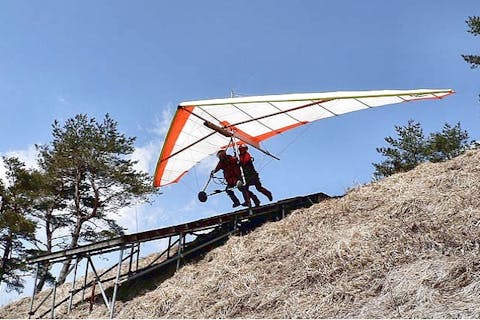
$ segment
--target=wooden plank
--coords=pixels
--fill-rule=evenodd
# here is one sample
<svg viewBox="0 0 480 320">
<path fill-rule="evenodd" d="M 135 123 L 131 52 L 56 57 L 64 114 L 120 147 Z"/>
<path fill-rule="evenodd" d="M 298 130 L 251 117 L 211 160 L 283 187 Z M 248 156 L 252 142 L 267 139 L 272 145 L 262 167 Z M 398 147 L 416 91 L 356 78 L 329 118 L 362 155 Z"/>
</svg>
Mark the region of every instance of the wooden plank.
<svg viewBox="0 0 480 320">
<path fill-rule="evenodd" d="M 130 244 L 151 241 L 178 235 L 181 233 L 189 233 L 224 224 L 231 223 L 236 219 L 248 219 L 281 211 L 282 207 L 288 210 L 293 210 L 308 205 L 319 202 L 330 197 L 323 193 L 317 193 L 306 196 L 301 196 L 282 200 L 262 206 L 252 208 L 252 214 L 251 216 L 248 208 L 207 218 L 202 219 L 178 225 L 140 232 L 135 234 L 125 235 L 102 241 L 56 252 L 33 257 L 26 261 L 31 264 L 46 261 L 67 259 L 75 256 L 79 256 L 87 254 L 92 255 L 100 254 L 109 251 L 117 250 L 121 247 Z"/>
</svg>

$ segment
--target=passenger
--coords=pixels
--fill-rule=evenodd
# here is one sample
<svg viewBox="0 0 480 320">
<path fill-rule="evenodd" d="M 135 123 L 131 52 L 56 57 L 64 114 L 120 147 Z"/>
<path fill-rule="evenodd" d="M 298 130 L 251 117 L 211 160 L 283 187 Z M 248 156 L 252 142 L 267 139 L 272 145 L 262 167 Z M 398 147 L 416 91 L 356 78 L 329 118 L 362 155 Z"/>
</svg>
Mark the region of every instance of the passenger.
<svg viewBox="0 0 480 320">
<path fill-rule="evenodd" d="M 247 150 L 249 148 L 243 144 L 239 146 L 239 163 L 242 169 L 245 180 L 245 186 L 244 186 L 247 196 L 251 193 L 248 186 L 255 186 L 256 189 L 267 197 L 271 202 L 273 199 L 272 193 L 269 190 L 262 186 L 258 173 L 255 169 L 253 163 L 253 159 Z M 256 207 L 261 203 L 256 196 L 251 198 L 255 203 Z"/>
<path fill-rule="evenodd" d="M 225 188 L 227 194 L 233 202 L 233 208 L 240 206 L 240 202 L 234 192 L 231 188 L 238 186 L 240 191 L 241 191 L 244 199 L 244 203 L 242 205 L 248 206 L 250 197 L 253 199 L 257 197 L 251 192 L 242 187 L 242 183 L 237 183 L 242 180 L 241 174 L 240 167 L 236 158 L 232 156 L 227 154 L 225 150 L 221 150 L 216 153 L 219 161 L 216 167 L 211 173 L 212 175 L 220 170 L 223 170 L 223 174 L 227 184 L 226 189 Z"/>
</svg>

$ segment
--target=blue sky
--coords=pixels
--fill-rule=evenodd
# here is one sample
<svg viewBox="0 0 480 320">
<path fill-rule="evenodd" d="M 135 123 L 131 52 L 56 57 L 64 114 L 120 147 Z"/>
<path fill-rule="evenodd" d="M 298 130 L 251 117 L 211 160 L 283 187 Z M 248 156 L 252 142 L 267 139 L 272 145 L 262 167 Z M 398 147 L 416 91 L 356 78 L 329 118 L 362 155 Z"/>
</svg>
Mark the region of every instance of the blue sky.
<svg viewBox="0 0 480 320">
<path fill-rule="evenodd" d="M 480 41 L 467 32 L 466 18 L 480 14 L 478 0 L 447 1 L 443 0 L 409 0 L 395 1 L 365 0 L 269 1 L 263 0 L 219 1 L 31 1 L 0 1 L 0 155 L 19 155 L 29 164 L 34 162 L 34 145 L 51 141 L 51 125 L 55 119 L 63 121 L 81 112 L 100 119 L 107 113 L 118 121 L 120 132 L 137 137 L 135 157 L 140 160 L 140 167 L 152 174 L 168 124 L 176 106 L 182 101 L 229 97 L 231 91 L 241 95 L 255 95 L 329 91 L 434 88 L 453 88 L 457 93 L 440 101 L 422 101 L 353 113 L 320 121 L 265 142 L 265 148 L 280 156 L 280 161 L 272 161 L 259 154 L 254 154 L 264 185 L 271 189 L 276 199 L 319 192 L 335 195 L 343 194 L 350 187 L 369 182 L 373 172 L 372 162 L 382 161 L 375 148 L 385 145 L 384 137 L 395 134 L 394 127 L 413 119 L 421 123 L 426 133 L 440 131 L 444 123 L 460 123 L 473 139 L 480 139 L 480 120 L 478 70 L 472 70 L 461 58 L 460 54 L 479 53 Z M 120 221 L 132 232 L 179 223 L 230 211 L 231 202 L 224 194 L 212 197 L 203 205 L 195 197 L 206 181 L 210 162 L 190 172 L 179 184 L 166 188 L 153 204 L 124 211 Z"/>
</svg>

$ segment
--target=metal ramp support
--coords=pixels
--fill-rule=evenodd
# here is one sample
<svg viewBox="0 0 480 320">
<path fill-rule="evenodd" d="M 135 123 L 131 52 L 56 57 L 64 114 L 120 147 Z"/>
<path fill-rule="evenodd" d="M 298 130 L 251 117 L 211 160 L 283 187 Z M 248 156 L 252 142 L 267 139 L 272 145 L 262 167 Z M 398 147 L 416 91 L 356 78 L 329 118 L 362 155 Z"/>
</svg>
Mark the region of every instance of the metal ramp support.
<svg viewBox="0 0 480 320">
<path fill-rule="evenodd" d="M 77 303 L 86 303 L 86 290 L 91 289 L 89 301 L 91 313 L 95 300 L 95 289 L 100 287 L 100 295 L 112 319 L 115 314 L 115 303 L 118 296 L 120 286 L 146 276 L 164 274 L 168 271 L 172 274 L 180 268 L 184 262 L 197 258 L 207 252 L 213 247 L 220 245 L 232 234 L 245 233 L 268 221 L 276 221 L 282 219 L 292 210 L 313 205 L 330 197 L 322 192 L 306 196 L 287 199 L 255 208 L 249 208 L 187 223 L 118 237 L 103 241 L 34 257 L 27 261 L 31 264 L 36 264 L 35 284 L 30 303 L 29 317 L 43 318 L 48 315 L 51 319 L 55 317 L 55 309 L 67 302 L 67 315 Z M 47 262 L 51 264 L 62 262 L 70 258 L 74 263 L 70 271 L 73 271 L 73 279 L 68 296 L 57 301 L 56 292 L 56 283 L 48 294 L 35 306 L 35 288 L 41 263 Z M 168 239 L 168 247 L 146 266 L 139 269 L 140 248 L 143 243 L 161 239 Z M 94 257 L 115 251 L 119 252 L 118 262 L 99 274 L 94 263 Z M 84 258 L 86 262 L 83 283 L 78 286 L 77 277 L 79 264 Z M 51 307 L 42 313 L 38 312 L 51 296 Z M 94 275 L 94 279 L 88 281 L 87 276 L 90 270 Z M 75 303 L 74 297 L 81 292 L 81 299 Z M 187 244 L 187 236 L 195 237 Z M 108 274 L 116 268 L 115 275 Z M 124 264 L 128 259 L 128 265 Z"/>
</svg>

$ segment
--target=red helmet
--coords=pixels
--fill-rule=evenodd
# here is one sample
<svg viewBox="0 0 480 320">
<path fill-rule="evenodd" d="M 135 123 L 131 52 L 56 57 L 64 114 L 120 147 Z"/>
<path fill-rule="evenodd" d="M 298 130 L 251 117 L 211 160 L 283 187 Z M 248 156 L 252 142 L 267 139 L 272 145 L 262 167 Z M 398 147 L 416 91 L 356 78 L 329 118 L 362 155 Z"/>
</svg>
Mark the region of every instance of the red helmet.
<svg viewBox="0 0 480 320">
<path fill-rule="evenodd" d="M 222 149 L 217 152 L 217 156 L 219 159 L 226 155 L 226 151 Z"/>
</svg>

